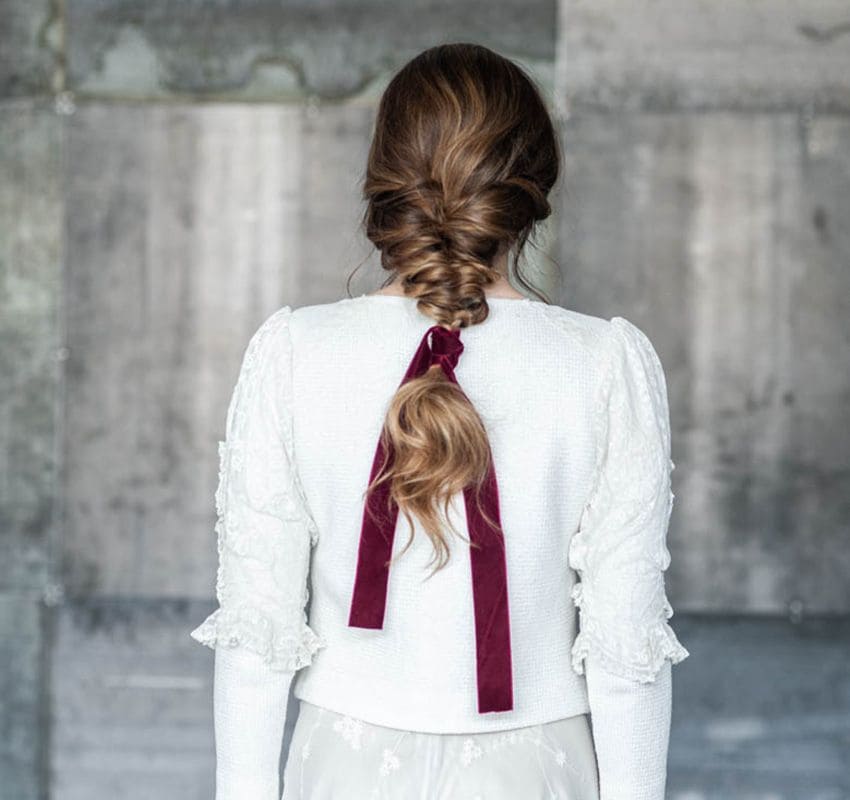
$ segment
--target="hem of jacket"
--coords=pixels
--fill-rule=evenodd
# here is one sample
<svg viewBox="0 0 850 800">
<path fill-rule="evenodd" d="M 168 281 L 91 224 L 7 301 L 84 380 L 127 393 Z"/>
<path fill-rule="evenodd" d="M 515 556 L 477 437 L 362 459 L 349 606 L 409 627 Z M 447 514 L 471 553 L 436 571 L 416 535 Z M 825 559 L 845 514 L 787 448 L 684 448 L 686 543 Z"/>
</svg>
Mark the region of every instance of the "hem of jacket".
<svg viewBox="0 0 850 800">
<path fill-rule="evenodd" d="M 549 723 L 577 715 L 591 713 L 584 678 L 577 676 L 578 692 L 565 691 L 560 703 L 542 698 L 519 713 L 517 709 L 500 712 L 453 714 L 449 711 L 455 698 L 443 697 L 427 705 L 434 710 L 433 720 L 427 720 L 416 712 L 405 711 L 403 698 L 393 696 L 386 688 L 371 684 L 368 689 L 328 676 L 328 680 L 310 680 L 314 665 L 296 673 L 293 686 L 294 697 L 320 707 L 372 724 L 410 732 L 441 734 L 469 734 L 504 731 Z M 422 691 L 412 687 L 410 691 L 421 695 Z"/>
</svg>

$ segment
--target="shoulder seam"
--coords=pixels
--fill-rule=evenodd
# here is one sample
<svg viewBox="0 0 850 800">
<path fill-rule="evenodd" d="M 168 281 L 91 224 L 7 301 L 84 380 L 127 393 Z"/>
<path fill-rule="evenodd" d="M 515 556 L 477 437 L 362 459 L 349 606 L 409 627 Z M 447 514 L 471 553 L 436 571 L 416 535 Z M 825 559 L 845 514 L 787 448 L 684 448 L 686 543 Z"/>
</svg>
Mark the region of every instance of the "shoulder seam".
<svg viewBox="0 0 850 800">
<path fill-rule="evenodd" d="M 530 303 L 539 312 L 539 316 L 545 320 L 548 324 L 563 332 L 570 332 L 573 330 L 581 330 L 586 331 L 599 342 L 603 337 L 597 334 L 593 325 L 584 325 L 577 320 L 569 316 L 570 310 L 556 304 L 548 304 L 540 302 Z M 597 319 L 600 323 L 605 324 L 606 320 L 599 318 L 595 318 L 585 315 L 593 319 Z M 549 314 L 550 309 L 555 312 Z"/>
</svg>

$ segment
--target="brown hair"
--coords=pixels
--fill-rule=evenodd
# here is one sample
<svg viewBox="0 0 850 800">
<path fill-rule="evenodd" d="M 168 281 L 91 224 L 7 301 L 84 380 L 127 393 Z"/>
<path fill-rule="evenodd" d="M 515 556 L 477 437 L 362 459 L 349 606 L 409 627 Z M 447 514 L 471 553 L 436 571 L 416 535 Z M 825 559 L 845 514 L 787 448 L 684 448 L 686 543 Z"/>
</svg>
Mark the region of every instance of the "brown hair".
<svg viewBox="0 0 850 800">
<path fill-rule="evenodd" d="M 500 277 L 492 262 L 504 251 L 514 249 L 513 271 L 523 285 L 538 293 L 519 270 L 519 258 L 537 223 L 552 214 L 547 197 L 559 175 L 560 153 L 557 133 L 537 86 L 521 67 L 484 46 L 452 42 L 427 49 L 407 63 L 391 80 L 380 99 L 363 185 L 367 207 L 363 219 L 366 235 L 380 252 L 381 266 L 399 279 L 406 295 L 417 299 L 417 309 L 447 328 L 463 328 L 485 321 L 489 312 L 484 289 Z M 394 453 L 366 492 L 389 480 L 390 494 L 412 528 L 403 554 L 413 541 L 413 515 L 417 516 L 434 546 L 439 571 L 450 557 L 439 512 L 441 506 L 447 512 L 451 496 L 470 485 L 480 491 L 492 458 L 485 425 L 463 391 L 435 364 L 422 376 L 403 384 L 392 399 L 381 434 Z"/>
</svg>

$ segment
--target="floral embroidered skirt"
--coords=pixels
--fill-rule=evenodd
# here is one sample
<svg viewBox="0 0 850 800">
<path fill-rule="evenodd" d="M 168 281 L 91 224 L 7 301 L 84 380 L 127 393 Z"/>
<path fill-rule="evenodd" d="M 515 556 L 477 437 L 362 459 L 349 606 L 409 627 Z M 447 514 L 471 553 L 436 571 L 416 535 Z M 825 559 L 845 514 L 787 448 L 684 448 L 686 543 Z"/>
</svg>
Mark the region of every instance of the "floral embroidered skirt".
<svg viewBox="0 0 850 800">
<path fill-rule="evenodd" d="M 588 716 L 583 714 L 543 724 L 502 731 L 467 734 L 438 734 L 408 731 L 379 726 L 302 701 L 285 766 L 283 800 L 518 800 L 598 800 L 597 766 Z"/>
</svg>

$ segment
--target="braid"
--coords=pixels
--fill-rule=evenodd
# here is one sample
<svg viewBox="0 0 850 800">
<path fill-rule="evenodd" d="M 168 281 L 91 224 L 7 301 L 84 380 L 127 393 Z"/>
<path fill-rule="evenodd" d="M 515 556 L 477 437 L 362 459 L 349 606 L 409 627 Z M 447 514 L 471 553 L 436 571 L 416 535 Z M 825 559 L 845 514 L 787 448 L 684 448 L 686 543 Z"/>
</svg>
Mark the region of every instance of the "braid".
<svg viewBox="0 0 850 800">
<path fill-rule="evenodd" d="M 486 48 L 470 44 L 450 44 L 428 49 L 407 64 L 392 80 L 381 98 L 363 189 L 367 205 L 364 220 L 366 235 L 380 252 L 382 267 L 399 279 L 405 294 L 417 300 L 417 309 L 445 328 L 460 329 L 484 322 L 490 314 L 485 290 L 502 276 L 492 265 L 501 248 L 516 245 L 516 260 L 536 224 L 552 213 L 547 197 L 558 176 L 560 157 L 556 133 L 536 85 L 520 67 Z M 492 460 L 486 428 L 465 394 L 436 366 L 400 387 L 389 407 L 382 435 L 390 438 L 396 458 L 368 488 L 372 492 L 379 481 L 390 480 L 391 495 L 410 522 L 412 541 L 414 515 L 420 519 L 443 565 L 448 549 L 439 512 L 451 495 L 472 484 L 481 487 Z"/>
</svg>

